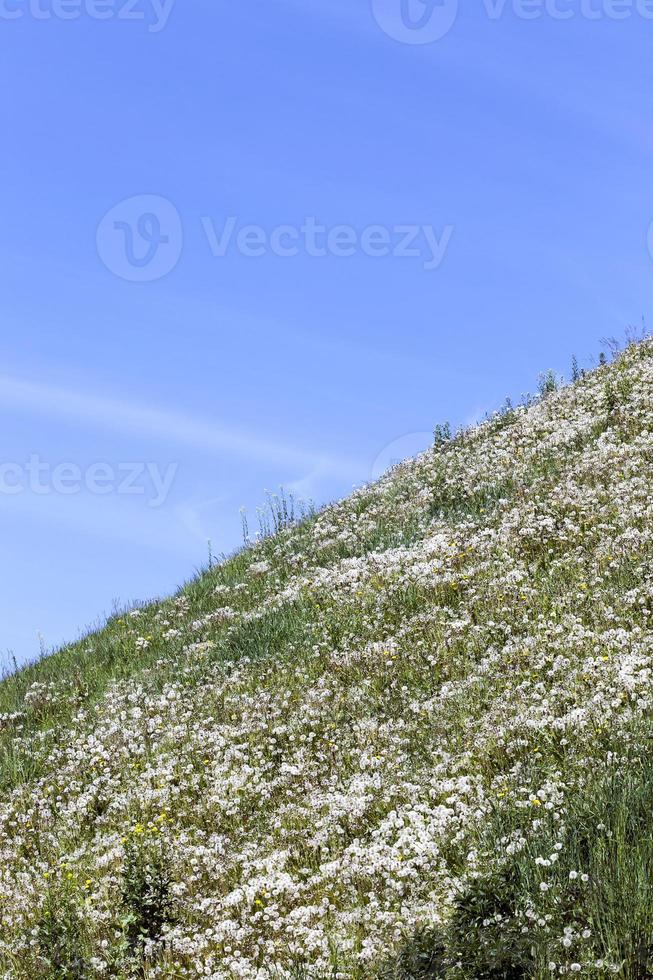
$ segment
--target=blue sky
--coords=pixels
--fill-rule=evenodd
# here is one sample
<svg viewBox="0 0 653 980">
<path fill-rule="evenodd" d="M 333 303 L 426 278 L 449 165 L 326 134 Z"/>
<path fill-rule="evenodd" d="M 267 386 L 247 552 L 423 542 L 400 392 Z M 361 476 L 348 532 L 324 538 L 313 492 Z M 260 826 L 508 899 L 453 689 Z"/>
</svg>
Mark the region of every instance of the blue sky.
<svg viewBox="0 0 653 980">
<path fill-rule="evenodd" d="M 2 0 L 0 6 L 3 203 L 0 362 L 0 528 L 4 551 L 0 612 L 0 650 L 23 660 L 65 640 L 119 604 L 170 592 L 206 561 L 208 537 L 217 553 L 240 543 L 240 506 L 254 513 L 266 490 L 284 484 L 320 502 L 346 493 L 394 459 L 423 447 L 436 422 L 466 423 L 536 385 L 538 372 L 548 368 L 568 373 L 572 352 L 586 363 L 604 337 L 651 316 L 652 261 L 647 238 L 653 214 L 651 187 L 653 6 L 645 0 L 566 0 L 424 4 L 421 0 L 166 0 Z"/>
</svg>

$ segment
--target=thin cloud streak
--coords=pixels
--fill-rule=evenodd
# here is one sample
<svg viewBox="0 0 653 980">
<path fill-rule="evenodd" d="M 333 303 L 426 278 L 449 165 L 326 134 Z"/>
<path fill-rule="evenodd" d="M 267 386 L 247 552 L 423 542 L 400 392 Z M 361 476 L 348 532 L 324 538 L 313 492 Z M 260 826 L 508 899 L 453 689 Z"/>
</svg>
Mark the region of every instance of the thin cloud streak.
<svg viewBox="0 0 653 980">
<path fill-rule="evenodd" d="M 86 394 L 55 386 L 21 380 L 7 376 L 0 376 L 0 404 L 14 411 L 21 410 L 30 414 L 53 416 L 84 427 L 97 426 L 110 430 L 153 437 L 167 443 L 175 443 L 212 452 L 226 453 L 240 458 L 274 463 L 301 469 L 316 468 L 335 477 L 352 481 L 360 479 L 360 468 L 354 460 L 322 454 L 318 454 L 283 443 L 271 441 L 219 423 L 168 410 L 148 407 L 112 398 Z"/>
</svg>

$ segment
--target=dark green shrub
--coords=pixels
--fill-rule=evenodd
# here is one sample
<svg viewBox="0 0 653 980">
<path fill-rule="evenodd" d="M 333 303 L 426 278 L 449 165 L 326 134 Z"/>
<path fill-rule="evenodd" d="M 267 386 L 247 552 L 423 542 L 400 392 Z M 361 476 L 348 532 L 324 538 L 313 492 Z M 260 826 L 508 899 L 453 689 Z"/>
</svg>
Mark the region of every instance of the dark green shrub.
<svg viewBox="0 0 653 980">
<path fill-rule="evenodd" d="M 532 943 L 528 935 L 522 934 L 517 906 L 520 896 L 519 870 L 509 866 L 496 874 L 482 877 L 471 883 L 457 902 L 448 931 L 449 956 L 458 964 L 458 972 L 478 980 L 516 980 L 533 975 Z"/>
<path fill-rule="evenodd" d="M 84 955 L 85 945 L 85 930 L 75 903 L 74 896 L 64 887 L 59 888 L 53 885 L 48 889 L 41 915 L 36 927 L 39 961 L 36 969 L 40 970 L 39 976 L 48 980 L 81 980 L 88 976 L 88 966 Z"/>
<path fill-rule="evenodd" d="M 394 957 L 390 958 L 379 970 L 378 980 L 428 980 L 428 978 L 443 978 L 446 974 L 446 945 L 444 933 L 438 929 L 422 928 L 407 940 Z"/>
<path fill-rule="evenodd" d="M 173 919 L 173 900 L 171 892 L 171 877 L 166 847 L 158 840 L 135 838 L 126 843 L 122 885 L 123 925 L 129 950 L 135 953 L 146 940 L 156 941 L 161 939 L 165 926 L 171 924 Z"/>
</svg>

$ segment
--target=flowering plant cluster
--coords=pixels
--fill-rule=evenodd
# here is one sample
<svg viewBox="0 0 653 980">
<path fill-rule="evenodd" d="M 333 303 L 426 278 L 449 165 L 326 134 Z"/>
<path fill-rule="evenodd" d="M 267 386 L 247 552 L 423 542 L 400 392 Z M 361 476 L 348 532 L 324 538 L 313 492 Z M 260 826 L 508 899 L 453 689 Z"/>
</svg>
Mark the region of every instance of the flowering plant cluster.
<svg viewBox="0 0 653 980">
<path fill-rule="evenodd" d="M 624 912 L 614 867 L 631 868 L 634 882 L 653 857 L 639 840 L 649 804 L 653 647 L 653 343 L 643 342 L 568 387 L 549 386 L 541 397 L 438 444 L 344 501 L 281 530 L 202 575 L 169 600 L 112 618 L 105 629 L 5 680 L 0 687 L 0 976 L 8 980 L 91 978 L 317 978 L 648 975 L 647 923 Z"/>
</svg>

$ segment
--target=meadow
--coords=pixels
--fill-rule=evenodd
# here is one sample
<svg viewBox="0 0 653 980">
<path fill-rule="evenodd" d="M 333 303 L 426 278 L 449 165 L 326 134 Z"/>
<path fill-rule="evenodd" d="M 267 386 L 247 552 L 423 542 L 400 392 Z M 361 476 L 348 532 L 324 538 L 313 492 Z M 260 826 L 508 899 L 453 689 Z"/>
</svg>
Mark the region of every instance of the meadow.
<svg viewBox="0 0 653 980">
<path fill-rule="evenodd" d="M 99 631 L 3 679 L 0 692 L 0 976 L 12 980 L 171 978 L 396 980 L 581 976 L 653 977 L 653 781 L 651 668 L 653 661 L 653 342 L 644 340 L 567 385 L 545 375 L 538 395 L 453 436 L 440 425 L 432 448 L 339 503 L 298 516 L 284 495 L 272 499 L 258 540 L 204 572 L 169 599 L 116 615 Z"/>
</svg>

